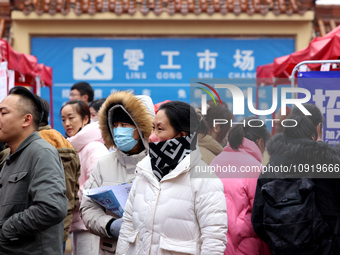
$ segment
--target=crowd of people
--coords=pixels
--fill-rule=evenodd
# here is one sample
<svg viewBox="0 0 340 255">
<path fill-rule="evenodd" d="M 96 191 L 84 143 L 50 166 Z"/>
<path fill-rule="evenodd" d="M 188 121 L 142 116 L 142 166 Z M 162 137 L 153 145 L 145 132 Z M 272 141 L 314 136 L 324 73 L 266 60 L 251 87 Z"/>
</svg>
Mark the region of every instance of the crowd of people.
<svg viewBox="0 0 340 255">
<path fill-rule="evenodd" d="M 213 101 L 207 102 L 207 113 L 203 116 L 199 110 L 184 102 L 168 100 L 154 105 L 150 96 L 136 95 L 127 91 L 116 92 L 103 99 L 95 100 L 92 87 L 86 81 L 72 85 L 69 101 L 59 110 L 65 133 L 61 134 L 49 126 L 49 103 L 23 87 L 14 87 L 0 104 L 0 140 L 4 145 L 1 152 L 0 193 L 0 254 L 43 254 L 60 255 L 64 253 L 66 241 L 70 237 L 73 255 L 146 254 L 165 254 L 292 255 L 340 255 L 340 145 L 333 147 L 322 141 L 323 116 L 315 105 L 302 104 L 312 115 L 304 115 L 298 107 L 293 107 L 287 119 L 297 124 L 289 127 L 275 127 L 276 134 L 271 136 L 266 126 L 257 117 L 248 117 L 232 126 L 219 124 L 214 125 L 214 119 L 235 120 L 226 103 L 216 105 Z M 84 191 L 101 187 L 124 184 L 130 182 L 132 186 L 122 215 L 115 214 L 86 195 Z M 337 175 L 320 175 L 319 165 L 338 170 Z M 267 171 L 276 167 L 293 171 Z M 302 171 L 308 168 L 316 171 Z"/>
</svg>

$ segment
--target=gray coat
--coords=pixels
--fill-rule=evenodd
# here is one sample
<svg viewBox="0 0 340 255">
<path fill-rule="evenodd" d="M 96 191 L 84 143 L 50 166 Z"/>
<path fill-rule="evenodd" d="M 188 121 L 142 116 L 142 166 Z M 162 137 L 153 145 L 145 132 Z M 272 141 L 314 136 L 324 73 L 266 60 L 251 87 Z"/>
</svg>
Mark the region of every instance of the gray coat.
<svg viewBox="0 0 340 255">
<path fill-rule="evenodd" d="M 22 142 L 16 151 L 12 154 L 6 157 L 4 166 L 0 173 L 0 254 L 41 255 L 62 255 L 63 231 L 63 220 L 67 213 L 68 202 L 65 193 L 66 192 L 64 175 L 62 163 L 59 155 L 56 149 L 51 145 L 40 137 L 39 132 L 35 132 Z"/>
</svg>

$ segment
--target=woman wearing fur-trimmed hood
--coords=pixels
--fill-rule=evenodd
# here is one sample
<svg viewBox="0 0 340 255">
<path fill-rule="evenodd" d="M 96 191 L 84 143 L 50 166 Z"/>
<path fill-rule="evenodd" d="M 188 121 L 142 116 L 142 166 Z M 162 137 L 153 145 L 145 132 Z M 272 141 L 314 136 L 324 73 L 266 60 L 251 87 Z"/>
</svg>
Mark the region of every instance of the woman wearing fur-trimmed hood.
<svg viewBox="0 0 340 255">
<path fill-rule="evenodd" d="M 136 164 L 148 154 L 148 139 L 152 131 L 152 125 L 154 114 L 154 107 L 151 98 L 147 96 L 136 96 L 128 92 L 122 91 L 110 95 L 103 104 L 99 112 L 99 123 L 103 138 L 107 147 L 116 149 L 114 152 L 101 158 L 85 185 L 85 189 L 89 189 L 104 186 L 117 185 L 135 180 L 135 172 Z M 83 220 L 88 229 L 93 233 L 101 237 L 101 250 L 99 254 L 114 254 L 121 221 L 117 216 L 107 211 L 101 206 L 93 201 L 88 197 L 84 195 L 80 208 L 80 213 Z"/>
</svg>

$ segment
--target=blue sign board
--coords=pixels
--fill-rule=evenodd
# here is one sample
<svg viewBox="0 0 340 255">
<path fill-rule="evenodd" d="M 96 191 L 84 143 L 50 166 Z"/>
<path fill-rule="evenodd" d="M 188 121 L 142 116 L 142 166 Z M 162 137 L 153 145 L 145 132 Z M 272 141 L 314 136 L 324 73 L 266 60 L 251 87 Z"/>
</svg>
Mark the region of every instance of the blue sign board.
<svg viewBox="0 0 340 255">
<path fill-rule="evenodd" d="M 311 93 L 311 99 L 309 103 L 315 104 L 320 110 L 324 117 L 323 138 L 324 141 L 332 145 L 340 144 L 340 75 L 340 71 L 333 71 L 323 72 L 313 71 L 311 72 L 300 72 L 298 76 L 298 87 L 304 88 L 308 89 Z"/>
<path fill-rule="evenodd" d="M 75 82 L 86 81 L 90 83 L 94 89 L 96 99 L 106 97 L 111 93 L 118 90 L 132 90 L 136 94 L 150 95 L 155 103 L 161 102 L 165 100 L 175 100 L 190 101 L 190 78 L 197 78 L 256 78 L 256 66 L 270 63 L 274 58 L 294 52 L 295 46 L 295 40 L 290 38 L 261 39 L 249 38 L 236 39 L 230 38 L 133 38 L 129 39 L 107 38 L 59 38 L 31 37 L 31 53 L 37 57 L 38 61 L 53 68 L 53 89 L 54 123 L 57 130 L 64 133 L 60 118 L 59 111 L 63 103 L 68 101 L 71 87 Z M 42 97 L 48 100 L 48 89 L 42 89 Z"/>
</svg>

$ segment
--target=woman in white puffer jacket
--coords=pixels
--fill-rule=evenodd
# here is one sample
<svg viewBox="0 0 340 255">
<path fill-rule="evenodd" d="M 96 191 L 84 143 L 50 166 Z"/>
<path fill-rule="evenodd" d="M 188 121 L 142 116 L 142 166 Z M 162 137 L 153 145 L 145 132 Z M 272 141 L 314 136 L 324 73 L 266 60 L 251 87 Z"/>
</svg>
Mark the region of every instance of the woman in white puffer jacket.
<svg viewBox="0 0 340 255">
<path fill-rule="evenodd" d="M 116 254 L 155 254 L 159 255 L 166 254 L 223 254 L 226 246 L 227 221 L 226 204 L 221 181 L 217 178 L 203 178 L 195 170 L 206 170 L 206 165 L 201 159 L 201 155 L 197 146 L 197 133 L 201 127 L 199 117 L 191 106 L 183 102 L 173 101 L 162 105 L 155 118 L 153 128 L 153 132 L 149 139 L 149 155 L 137 164 L 136 177 L 127 202 L 123 216 L 123 221 L 119 236 Z"/>
</svg>

